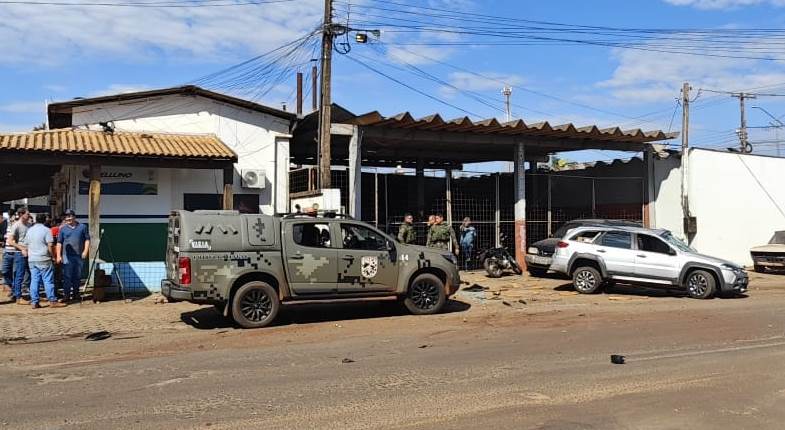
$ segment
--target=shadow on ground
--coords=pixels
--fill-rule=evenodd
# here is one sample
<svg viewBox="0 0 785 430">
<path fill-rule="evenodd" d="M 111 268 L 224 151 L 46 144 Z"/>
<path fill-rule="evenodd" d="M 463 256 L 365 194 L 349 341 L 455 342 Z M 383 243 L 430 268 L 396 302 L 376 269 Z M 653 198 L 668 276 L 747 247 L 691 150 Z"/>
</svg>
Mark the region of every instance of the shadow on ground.
<svg viewBox="0 0 785 430">
<path fill-rule="evenodd" d="M 689 298 L 686 290 L 677 288 L 653 287 L 631 284 L 617 283 L 611 286 L 606 286 L 599 294 L 608 294 L 634 296 L 641 296 L 657 298 L 660 297 Z M 714 298 L 723 299 L 741 299 L 749 297 L 745 294 L 724 295 L 717 293 Z M 556 291 L 575 291 L 574 286 L 570 283 L 558 286 L 553 289 Z"/>
<path fill-rule="evenodd" d="M 409 315 L 411 314 L 398 302 L 389 300 L 379 300 L 371 301 L 364 301 L 333 303 L 319 303 L 287 304 L 282 306 L 272 326 L 283 326 L 295 324 L 306 324 L 326 322 L 336 322 L 362 319 L 381 318 Z M 237 327 L 229 318 L 225 318 L 212 307 L 203 307 L 199 309 L 181 314 L 181 321 L 197 329 L 206 330 Z M 471 305 L 461 301 L 449 300 L 442 313 L 464 312 L 470 309 Z"/>
</svg>

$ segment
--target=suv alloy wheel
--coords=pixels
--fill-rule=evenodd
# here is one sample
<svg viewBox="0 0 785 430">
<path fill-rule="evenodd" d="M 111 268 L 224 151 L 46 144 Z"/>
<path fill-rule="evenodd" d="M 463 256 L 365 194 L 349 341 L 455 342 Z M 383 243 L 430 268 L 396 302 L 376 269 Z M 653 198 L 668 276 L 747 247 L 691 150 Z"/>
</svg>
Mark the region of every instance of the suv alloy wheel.
<svg viewBox="0 0 785 430">
<path fill-rule="evenodd" d="M 704 270 L 695 270 L 688 275 L 686 283 L 687 291 L 690 297 L 698 299 L 709 299 L 715 294 L 716 288 L 716 283 L 714 277 L 708 272 Z"/>
<path fill-rule="evenodd" d="M 576 269 L 573 273 L 573 285 L 577 292 L 584 294 L 592 294 L 599 291 L 603 282 L 602 277 L 599 271 L 593 267 L 589 266 L 583 266 Z"/>
</svg>

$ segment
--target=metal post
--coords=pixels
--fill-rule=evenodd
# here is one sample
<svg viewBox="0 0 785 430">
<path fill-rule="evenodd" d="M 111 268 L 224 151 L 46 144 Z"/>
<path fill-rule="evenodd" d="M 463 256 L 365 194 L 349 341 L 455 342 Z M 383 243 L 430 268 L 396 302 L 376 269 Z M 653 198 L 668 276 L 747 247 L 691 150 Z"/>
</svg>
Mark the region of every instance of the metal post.
<svg viewBox="0 0 785 430">
<path fill-rule="evenodd" d="M 374 224 L 378 229 L 379 221 L 379 189 L 378 172 L 374 172 L 374 190 L 375 188 L 374 195 Z"/>
<path fill-rule="evenodd" d="M 496 173 L 495 176 L 495 247 L 501 247 L 501 225 L 500 202 L 500 173 Z"/>
<path fill-rule="evenodd" d="M 423 218 L 426 216 L 425 211 L 425 190 L 424 167 L 424 161 L 422 158 L 418 158 L 416 162 L 416 169 L 415 173 L 416 177 L 416 198 L 418 217 Z"/>
<path fill-rule="evenodd" d="M 548 176 L 547 187 L 547 231 L 548 237 L 551 237 L 553 233 L 552 226 L 552 194 L 551 196 L 552 190 L 552 176 L 549 172 Z"/>
<path fill-rule="evenodd" d="M 362 168 L 361 155 L 362 137 L 360 128 L 357 126 L 352 126 L 352 133 L 349 144 L 349 161 L 349 214 L 356 219 L 362 219 L 361 210 L 361 182 Z"/>
<path fill-rule="evenodd" d="M 592 217 L 595 218 L 597 217 L 596 212 L 596 180 L 597 179 L 593 178 L 591 179 L 592 183 Z"/>
<path fill-rule="evenodd" d="M 233 180 L 234 168 L 227 168 L 223 170 L 223 181 L 224 185 L 223 190 L 223 201 L 222 206 L 223 210 L 233 210 Z"/>
<path fill-rule="evenodd" d="M 514 162 L 514 187 L 515 197 L 514 201 L 515 227 L 515 254 L 516 260 L 521 267 L 525 269 L 526 265 L 525 259 L 527 238 L 526 240 L 526 198 L 525 175 L 525 144 L 521 142 L 515 145 Z"/>
<path fill-rule="evenodd" d="M 446 195 L 445 208 L 447 225 L 452 229 L 452 223 L 453 219 L 452 214 L 452 196 L 451 189 L 452 169 L 445 169 L 446 189 Z M 452 240 L 449 240 L 449 250 L 454 252 L 453 247 Z"/>
</svg>

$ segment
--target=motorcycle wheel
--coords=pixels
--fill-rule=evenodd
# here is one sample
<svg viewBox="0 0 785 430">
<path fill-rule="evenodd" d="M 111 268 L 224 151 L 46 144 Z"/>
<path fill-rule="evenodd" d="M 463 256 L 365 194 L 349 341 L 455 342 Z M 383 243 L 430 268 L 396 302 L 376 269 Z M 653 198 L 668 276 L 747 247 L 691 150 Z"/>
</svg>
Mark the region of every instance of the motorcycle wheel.
<svg viewBox="0 0 785 430">
<path fill-rule="evenodd" d="M 510 262 L 511 267 L 515 274 L 520 275 L 522 275 L 523 272 L 522 269 L 518 263 L 513 259 L 511 259 Z"/>
<path fill-rule="evenodd" d="M 493 258 L 486 258 L 483 263 L 485 269 L 487 273 L 489 278 L 500 278 L 503 273 L 503 269 L 500 263 L 497 259 Z"/>
</svg>

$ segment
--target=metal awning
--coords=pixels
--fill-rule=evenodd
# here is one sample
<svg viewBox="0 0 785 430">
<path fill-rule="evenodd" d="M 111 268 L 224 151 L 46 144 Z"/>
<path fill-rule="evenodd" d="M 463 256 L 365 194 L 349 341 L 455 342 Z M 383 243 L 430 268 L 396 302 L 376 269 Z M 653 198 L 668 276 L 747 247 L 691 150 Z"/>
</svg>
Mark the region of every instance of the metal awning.
<svg viewBox="0 0 785 430">
<path fill-rule="evenodd" d="M 523 142 L 527 144 L 527 158 L 543 157 L 553 153 L 589 149 L 639 152 L 651 143 L 675 138 L 679 133 L 666 133 L 660 130 L 646 131 L 639 129 L 624 130 L 618 127 L 600 128 L 594 125 L 578 127 L 570 123 L 551 126 L 550 122 L 527 123 L 522 120 L 500 122 L 494 118 L 475 122 L 466 117 L 446 121 L 438 114 L 416 118 L 408 112 L 386 117 L 375 111 L 360 115 L 356 115 L 338 105 L 333 105 L 333 123 L 360 127 L 362 136 L 362 164 L 368 166 L 414 166 L 421 158 L 427 168 L 456 167 L 466 163 L 492 161 L 511 161 L 513 157 L 513 145 Z M 291 151 L 294 162 L 301 164 L 315 164 L 318 110 L 299 121 L 294 131 L 294 142 Z M 333 164 L 345 164 L 348 156 L 348 136 L 333 136 Z"/>
</svg>

